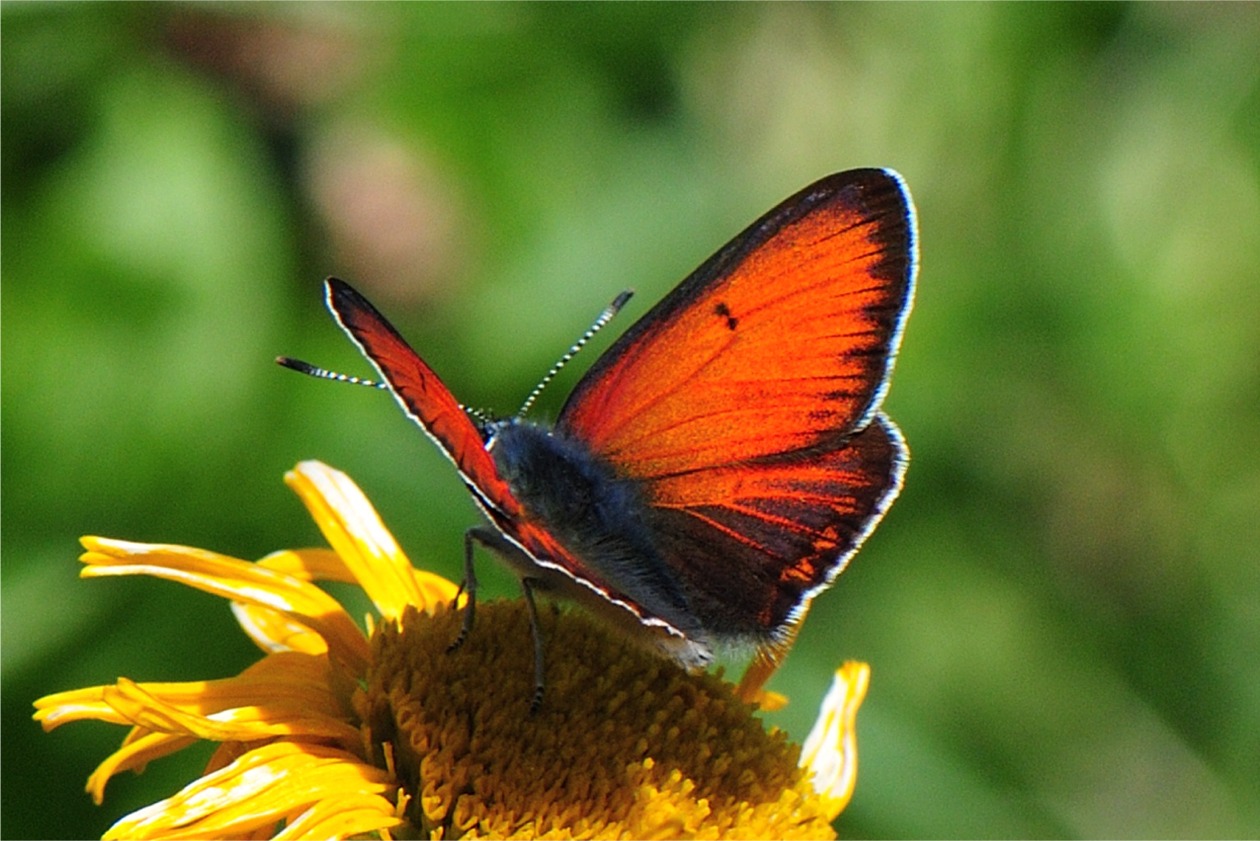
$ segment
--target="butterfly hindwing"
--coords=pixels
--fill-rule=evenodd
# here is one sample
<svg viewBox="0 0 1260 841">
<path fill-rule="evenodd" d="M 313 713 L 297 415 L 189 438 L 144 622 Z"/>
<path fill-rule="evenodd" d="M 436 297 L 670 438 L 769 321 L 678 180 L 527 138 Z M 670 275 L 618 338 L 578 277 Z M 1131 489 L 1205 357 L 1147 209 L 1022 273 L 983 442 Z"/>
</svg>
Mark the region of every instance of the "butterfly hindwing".
<svg viewBox="0 0 1260 841">
<path fill-rule="evenodd" d="M 907 462 L 906 448 L 895 425 L 880 413 L 866 428 L 834 446 L 726 466 L 649 483 L 649 522 L 663 556 L 686 561 L 672 566 L 691 598 L 691 609 L 703 618 L 705 626 L 717 636 L 773 640 L 802 618 L 812 596 L 828 585 L 842 570 L 898 492 Z"/>
</svg>

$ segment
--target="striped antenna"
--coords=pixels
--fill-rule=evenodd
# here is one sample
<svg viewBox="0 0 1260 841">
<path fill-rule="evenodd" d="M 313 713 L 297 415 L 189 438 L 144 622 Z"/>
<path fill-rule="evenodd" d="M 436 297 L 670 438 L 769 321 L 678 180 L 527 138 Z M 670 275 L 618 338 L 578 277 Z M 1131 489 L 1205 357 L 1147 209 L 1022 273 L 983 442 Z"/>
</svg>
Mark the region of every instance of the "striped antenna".
<svg viewBox="0 0 1260 841">
<path fill-rule="evenodd" d="M 281 356 L 276 358 L 276 363 L 284 367 L 313 377 L 383 390 L 389 389 L 388 383 L 345 374 L 316 366 L 301 360 L 289 357 Z M 467 407 L 460 403 L 460 408 L 466 412 L 477 421 L 483 425 L 492 421 L 490 414 L 484 410 Z"/>
<path fill-rule="evenodd" d="M 585 332 L 552 367 L 530 393 L 514 417 L 519 420 L 528 412 L 543 390 L 563 368 L 620 310 L 634 293 L 633 290 L 625 290 L 618 295 L 600 314 L 593 323 Z"/>
<path fill-rule="evenodd" d="M 344 374 L 312 365 L 303 361 L 284 356 L 276 357 L 276 363 L 282 366 L 313 377 L 369 387 L 379 389 L 387 389 L 388 385 L 383 382 Z"/>
<path fill-rule="evenodd" d="M 458 407 L 467 414 L 480 426 L 485 426 L 494 422 L 495 418 L 492 413 L 487 410 L 475 407 L 470 407 L 460 403 Z"/>
</svg>

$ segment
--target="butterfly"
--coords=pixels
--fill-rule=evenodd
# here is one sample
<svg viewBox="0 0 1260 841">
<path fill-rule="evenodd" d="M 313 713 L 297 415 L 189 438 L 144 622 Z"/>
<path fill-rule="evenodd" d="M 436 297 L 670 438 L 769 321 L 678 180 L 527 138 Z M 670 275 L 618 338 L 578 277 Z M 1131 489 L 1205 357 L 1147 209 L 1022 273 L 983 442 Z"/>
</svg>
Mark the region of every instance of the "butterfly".
<svg viewBox="0 0 1260 841">
<path fill-rule="evenodd" d="M 465 635 L 472 626 L 475 586 L 473 544 L 485 545 L 506 560 L 519 575 L 531 610 L 536 589 L 574 600 L 691 669 L 707 666 L 719 646 L 753 647 L 754 655 L 738 691 L 753 700 L 787 653 L 813 598 L 833 582 L 900 491 L 909 456 L 902 434 L 880 409 L 912 299 L 917 269 L 917 232 L 912 201 L 902 177 L 889 169 L 856 169 L 827 176 L 783 201 L 722 247 L 620 337 L 581 378 L 552 425 L 469 412 L 391 324 L 354 288 L 333 277 L 326 281 L 326 303 L 335 320 L 379 373 L 381 382 L 363 381 L 283 357 L 278 362 L 306 373 L 384 387 L 454 464 L 489 525 L 470 529 L 466 538 Z M 542 659 L 535 612 L 536 687 L 541 701 Z M 599 318 L 601 326 L 630 297 L 626 292 Z"/>
</svg>

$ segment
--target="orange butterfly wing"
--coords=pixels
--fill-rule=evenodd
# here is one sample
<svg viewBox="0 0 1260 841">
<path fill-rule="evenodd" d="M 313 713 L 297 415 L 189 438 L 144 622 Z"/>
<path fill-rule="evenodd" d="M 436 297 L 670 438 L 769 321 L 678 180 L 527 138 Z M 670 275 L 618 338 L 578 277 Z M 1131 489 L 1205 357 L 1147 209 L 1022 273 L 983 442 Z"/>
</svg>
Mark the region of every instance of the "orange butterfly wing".
<svg viewBox="0 0 1260 841">
<path fill-rule="evenodd" d="M 684 583 L 692 608 L 714 634 L 732 636 L 758 636 L 771 641 L 782 638 L 803 616 L 811 599 L 838 575 L 897 495 L 908 459 L 904 444 L 896 426 L 880 412 L 868 426 L 832 449 L 820 448 L 650 482 L 648 522 L 663 556 L 679 560 L 671 568 Z"/>
<path fill-rule="evenodd" d="M 913 209 L 900 177 L 883 170 L 857 170 L 827 177 L 781 203 L 705 263 L 624 335 L 583 378 L 559 417 L 558 429 L 585 442 L 624 476 L 637 480 L 647 504 L 647 523 L 673 572 L 685 583 L 692 608 L 711 631 L 732 636 L 756 635 L 767 643 L 786 640 L 816 594 L 836 576 L 898 492 L 907 458 L 900 432 L 878 409 L 912 297 L 916 252 Z"/>
<path fill-rule="evenodd" d="M 391 392 L 408 417 L 417 423 L 455 465 L 474 496 L 490 514 L 512 518 L 520 515 L 520 507 L 507 484 L 499 475 L 493 459 L 484 447 L 481 434 L 449 389 L 373 305 L 347 284 L 336 278 L 329 278 L 324 286 L 328 308 L 344 331 L 389 385 Z"/>
<path fill-rule="evenodd" d="M 701 266 L 615 343 L 578 385 L 561 414 L 558 426 L 572 432 L 630 477 L 655 478 L 804 448 L 838 431 L 852 431 L 863 426 L 877 408 L 911 297 L 914 256 L 913 213 L 900 178 L 884 170 L 856 170 L 824 178 L 777 206 Z"/>
</svg>

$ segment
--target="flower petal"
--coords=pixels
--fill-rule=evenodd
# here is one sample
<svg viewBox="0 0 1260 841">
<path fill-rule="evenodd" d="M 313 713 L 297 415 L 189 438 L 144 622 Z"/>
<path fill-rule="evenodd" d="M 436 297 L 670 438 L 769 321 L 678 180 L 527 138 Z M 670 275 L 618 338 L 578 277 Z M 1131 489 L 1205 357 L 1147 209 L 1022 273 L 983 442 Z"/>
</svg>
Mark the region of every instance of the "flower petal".
<svg viewBox="0 0 1260 841">
<path fill-rule="evenodd" d="M 104 701 L 104 686 L 95 686 L 43 696 L 35 701 L 36 712 L 33 717 L 48 732 L 66 723 L 83 720 L 99 720 L 114 724 L 126 725 L 130 722 Z"/>
<path fill-rule="evenodd" d="M 335 551 L 323 548 L 311 548 L 296 550 L 281 550 L 268 555 L 258 561 L 260 565 L 287 574 L 305 581 L 335 581 L 343 583 L 356 584 L 357 580 L 352 571 Z"/>
<path fill-rule="evenodd" d="M 348 687 L 341 696 L 333 685 L 336 677 L 326 658 L 290 652 L 268 656 L 232 678 L 210 681 L 138 684 L 123 677 L 117 683 L 47 696 L 36 701 L 36 717 L 47 731 L 70 721 L 89 719 L 135 725 L 120 748 L 104 760 L 89 778 L 87 789 L 99 804 L 106 783 L 113 776 L 125 770 L 140 771 L 150 761 L 182 749 L 201 739 L 229 742 L 244 742 L 283 736 L 335 739 L 349 749 L 362 743 L 358 728 L 352 722 Z"/>
<path fill-rule="evenodd" d="M 126 678 L 105 690 L 106 701 L 138 726 L 154 732 L 180 734 L 213 741 L 250 741 L 277 736 L 299 736 L 333 738 L 350 745 L 358 742 L 358 728 L 339 717 L 283 699 L 259 698 L 257 703 L 227 708 L 204 715 L 182 709 L 176 704 L 169 703 Z"/>
<path fill-rule="evenodd" d="M 171 545 L 146 544 L 89 536 L 80 540 L 88 551 L 80 558 L 88 566 L 80 573 L 84 577 L 142 574 L 172 580 L 242 603 L 258 605 L 282 612 L 295 622 L 308 625 L 327 641 L 332 658 L 350 674 L 364 674 L 369 655 L 366 637 L 337 601 L 314 585 L 256 564 L 195 548 Z"/>
<path fill-rule="evenodd" d="M 325 799 L 386 794 L 397 788 L 385 771 L 362 763 L 354 755 L 326 746 L 283 741 L 253 749 L 226 767 L 197 779 L 174 796 L 132 813 L 112 826 L 103 839 L 142 838 L 209 838 L 238 837 L 258 828 L 273 825 Z"/>
<path fill-rule="evenodd" d="M 89 777 L 85 788 L 97 805 L 103 803 L 106 784 L 110 778 L 122 772 L 130 770 L 139 774 L 150 761 L 177 752 L 198 742 L 196 737 L 166 733 L 147 732 L 142 728 L 133 728 L 123 745 L 99 764 Z"/>
<path fill-rule="evenodd" d="M 397 619 L 408 604 L 428 613 L 439 602 L 448 603 L 455 598 L 458 588 L 452 583 L 432 574 L 418 574 L 393 538 L 364 494 L 348 476 L 317 461 L 303 461 L 285 476 L 286 481 L 301 498 L 332 548 L 351 571 L 384 618 Z"/>
<path fill-rule="evenodd" d="M 284 614 L 268 608 L 234 602 L 231 609 L 241 627 L 259 647 L 268 652 L 299 651 L 316 654 L 325 652 L 327 647 L 322 638 L 307 626 L 288 619 Z M 259 560 L 258 564 L 306 581 L 334 581 L 342 583 L 357 584 L 357 579 L 340 557 L 332 549 L 279 550 Z M 453 584 L 440 576 L 412 568 L 412 575 L 430 603 L 449 603 L 455 591 Z"/>
<path fill-rule="evenodd" d="M 288 652 L 270 656 L 253 664 L 235 677 L 217 680 L 174 683 L 136 683 L 122 678 L 118 684 L 90 687 L 46 696 L 37 700 L 35 717 L 47 731 L 72 721 L 90 719 L 119 724 L 137 724 L 128 702 L 118 703 L 120 689 L 124 684 L 137 687 L 144 693 L 185 712 L 207 715 L 236 707 L 285 704 L 310 714 L 335 719 L 348 719 L 348 696 L 343 700 L 331 691 L 330 667 L 325 657 Z"/>
<path fill-rule="evenodd" d="M 377 795 L 353 795 L 347 797 L 327 798 L 313 805 L 273 836 L 273 841 L 286 841 L 290 839 L 320 839 L 356 837 L 401 825 L 403 821 L 397 814 L 397 807 L 387 798 Z"/>
<path fill-rule="evenodd" d="M 836 670 L 832 686 L 823 701 L 817 721 L 803 744 L 800 765 L 813 771 L 813 783 L 831 821 L 848 805 L 855 786 L 857 771 L 856 714 L 866 694 L 870 677 L 870 667 L 864 663 L 849 660 Z"/>
<path fill-rule="evenodd" d="M 318 655 L 327 653 L 327 644 L 321 636 L 307 625 L 290 619 L 285 613 L 263 606 L 233 602 L 230 607 L 238 623 L 248 636 L 264 651 L 270 653 L 296 652 Z"/>
</svg>

